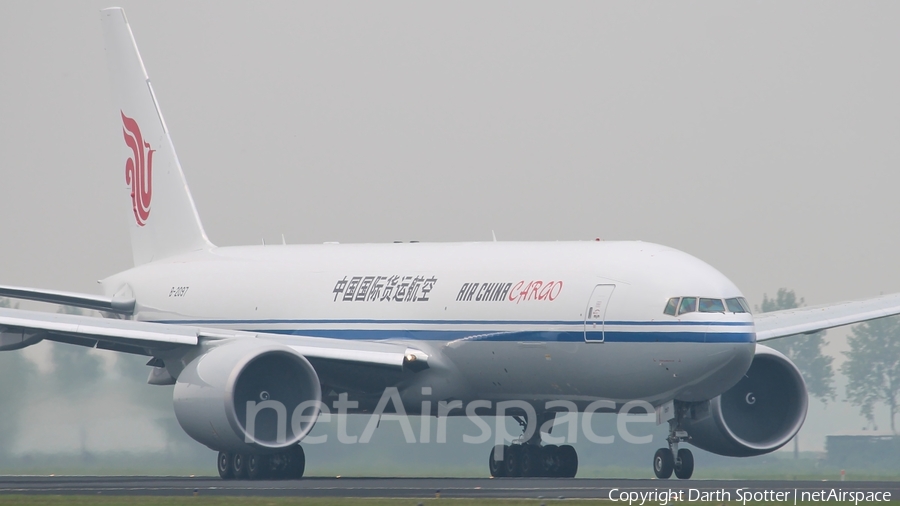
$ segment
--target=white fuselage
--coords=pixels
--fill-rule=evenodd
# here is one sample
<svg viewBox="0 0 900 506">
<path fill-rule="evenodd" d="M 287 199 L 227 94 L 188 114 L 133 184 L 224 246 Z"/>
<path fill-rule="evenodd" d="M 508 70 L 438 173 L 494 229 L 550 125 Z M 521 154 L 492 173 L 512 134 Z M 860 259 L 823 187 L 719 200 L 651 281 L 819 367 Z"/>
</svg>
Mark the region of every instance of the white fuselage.
<svg viewBox="0 0 900 506">
<path fill-rule="evenodd" d="M 748 369 L 756 348 L 753 320 L 749 313 L 701 312 L 672 316 L 662 313 L 670 297 L 689 296 L 724 299 L 742 296 L 734 284 L 711 266 L 683 252 L 649 242 L 579 242 L 399 243 L 391 244 L 267 246 L 218 248 L 151 262 L 102 281 L 107 296 L 129 291 L 137 301 L 135 319 L 283 334 L 408 343 L 428 353 L 431 367 L 403 386 L 409 393 L 421 386 L 433 387 L 435 398 L 530 401 L 573 400 L 580 406 L 602 398 L 620 403 L 639 399 L 658 404 L 673 399 L 695 401 L 713 398 L 734 385 Z"/>
</svg>

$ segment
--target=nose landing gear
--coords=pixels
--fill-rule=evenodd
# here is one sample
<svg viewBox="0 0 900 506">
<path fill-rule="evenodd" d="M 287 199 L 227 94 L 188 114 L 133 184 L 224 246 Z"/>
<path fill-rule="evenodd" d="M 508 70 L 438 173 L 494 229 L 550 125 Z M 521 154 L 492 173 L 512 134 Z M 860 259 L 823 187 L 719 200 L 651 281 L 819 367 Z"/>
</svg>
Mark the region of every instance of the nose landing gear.
<svg viewBox="0 0 900 506">
<path fill-rule="evenodd" d="M 653 467 L 654 473 L 658 479 L 669 479 L 674 472 L 675 476 L 680 479 L 689 479 L 692 475 L 694 468 L 694 460 L 692 452 L 688 449 L 684 448 L 679 449 L 679 443 L 691 440 L 688 433 L 680 428 L 680 422 L 684 415 L 683 411 L 679 409 L 676 413 L 676 417 L 669 421 L 670 427 L 670 432 L 667 438 L 668 448 L 661 448 L 656 451 L 653 461 Z"/>
</svg>

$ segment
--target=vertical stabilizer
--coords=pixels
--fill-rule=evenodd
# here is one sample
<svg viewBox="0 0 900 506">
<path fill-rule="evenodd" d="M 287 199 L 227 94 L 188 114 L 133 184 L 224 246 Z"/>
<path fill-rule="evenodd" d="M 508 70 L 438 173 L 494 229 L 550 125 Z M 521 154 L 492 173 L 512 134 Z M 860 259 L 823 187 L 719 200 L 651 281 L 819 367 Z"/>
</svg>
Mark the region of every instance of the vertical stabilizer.
<svg viewBox="0 0 900 506">
<path fill-rule="evenodd" d="M 118 168 L 118 175 L 126 184 L 127 191 L 123 191 L 123 198 L 129 207 L 128 218 L 135 266 L 174 255 L 211 247 L 202 226 L 161 112 L 138 50 L 130 27 L 121 8 L 114 7 L 101 10 L 101 21 L 117 119 L 122 129 L 121 148 L 121 164 Z"/>
</svg>

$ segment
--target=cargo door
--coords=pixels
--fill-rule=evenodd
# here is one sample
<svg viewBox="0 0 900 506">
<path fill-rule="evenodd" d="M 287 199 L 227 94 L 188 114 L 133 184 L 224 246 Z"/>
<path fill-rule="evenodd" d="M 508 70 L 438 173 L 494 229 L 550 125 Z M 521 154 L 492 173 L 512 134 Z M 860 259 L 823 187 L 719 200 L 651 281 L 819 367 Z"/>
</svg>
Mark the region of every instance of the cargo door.
<svg viewBox="0 0 900 506">
<path fill-rule="evenodd" d="M 584 340 L 587 342 L 605 342 L 605 329 L 606 313 L 610 299 L 615 289 L 615 284 L 600 284 L 594 288 L 586 308 L 584 316 Z"/>
</svg>

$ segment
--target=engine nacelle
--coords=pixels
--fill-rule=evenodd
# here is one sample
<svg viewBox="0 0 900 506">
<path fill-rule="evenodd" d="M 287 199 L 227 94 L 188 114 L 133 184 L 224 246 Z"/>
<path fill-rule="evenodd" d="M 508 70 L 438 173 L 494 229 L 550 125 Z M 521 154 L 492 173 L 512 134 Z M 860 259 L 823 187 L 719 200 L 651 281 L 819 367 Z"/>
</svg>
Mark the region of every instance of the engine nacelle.
<svg viewBox="0 0 900 506">
<path fill-rule="evenodd" d="M 712 400 L 692 405 L 690 415 L 683 420 L 682 427 L 687 430 L 693 445 L 719 455 L 741 457 L 765 454 L 782 447 L 799 431 L 805 421 L 808 405 L 808 398 L 805 382 L 796 366 L 785 355 L 765 346 L 757 345 L 756 354 L 747 373 L 734 387 Z"/>
<path fill-rule="evenodd" d="M 321 385 L 315 370 L 304 357 L 290 348 L 274 343 L 253 339 L 234 341 L 217 346 L 190 362 L 180 374 L 174 388 L 174 408 L 179 424 L 192 438 L 216 451 L 245 452 L 249 450 L 260 451 L 275 451 L 295 445 L 311 430 L 318 415 L 318 408 L 321 401 Z"/>
</svg>

